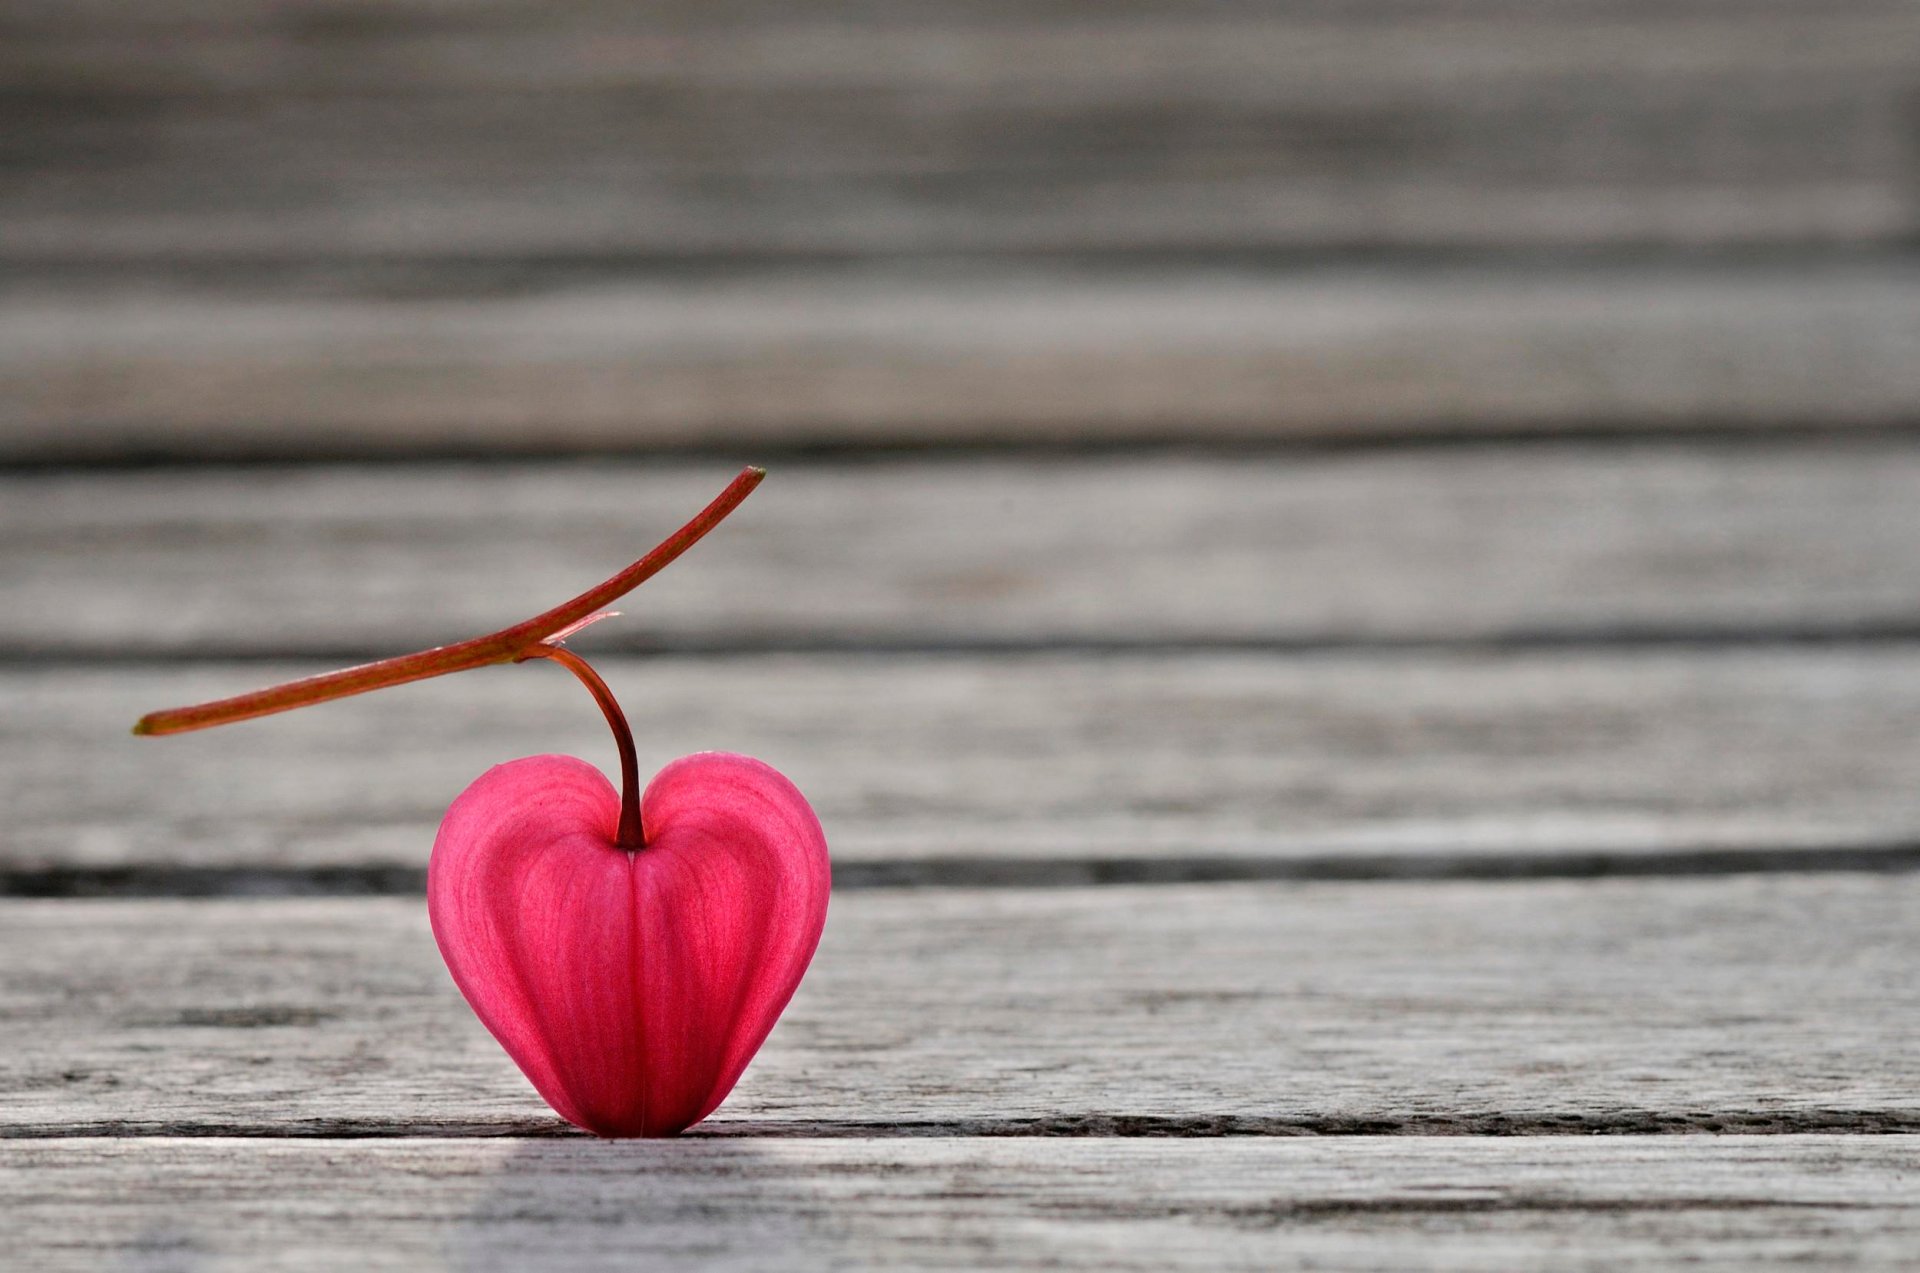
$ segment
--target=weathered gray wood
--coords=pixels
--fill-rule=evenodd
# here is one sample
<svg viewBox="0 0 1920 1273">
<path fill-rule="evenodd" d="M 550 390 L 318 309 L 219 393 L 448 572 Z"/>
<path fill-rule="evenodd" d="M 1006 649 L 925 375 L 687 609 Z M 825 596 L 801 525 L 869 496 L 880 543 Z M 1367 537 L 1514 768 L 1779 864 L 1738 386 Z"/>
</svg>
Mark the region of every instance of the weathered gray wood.
<svg viewBox="0 0 1920 1273">
<path fill-rule="evenodd" d="M 296 282 L 71 281 L 30 274 L 0 294 L 0 459 L 282 457 L 646 447 L 1038 441 L 1213 440 L 1623 428 L 1711 429 L 1909 424 L 1920 393 L 1920 270 L 1888 258 L 1861 263 L 1654 268 L 1269 271 L 767 272 L 720 280 L 543 274 L 479 284 L 367 282 L 317 291 Z"/>
<path fill-rule="evenodd" d="M 1906 5 L 1742 4 L 1423 7 L 1403 4 L 1193 12 L 962 5 L 813 10 L 578 7 L 557 16 L 531 5 L 430 6 L 376 20 L 350 4 L 241 16 L 232 4 L 171 5 L 139 18 L 14 3 L 0 79 L 10 98 L 10 180 L 0 192 L 0 239 L 13 259 L 401 255 L 833 253 L 1549 244 L 1907 242 L 1918 227 L 1909 94 L 1920 59 L 1920 24 Z"/>
<path fill-rule="evenodd" d="M 781 468 L 717 534 L 626 602 L 629 617 L 596 628 L 585 649 L 1089 643 L 1422 641 L 1914 630 L 1920 607 L 1920 445 L 1890 444 L 1700 448 L 1658 445 L 1392 451 L 1232 460 L 1174 458 L 830 465 Z M 312 654 L 316 659 L 394 652 L 491 630 L 574 594 L 625 564 L 718 491 L 732 465 L 567 465 L 44 474 L 0 477 L 0 645 L 16 654 Z"/>
<path fill-rule="evenodd" d="M 328 39 L 400 37 L 425 29 L 500 35 L 526 34 L 529 27 L 579 28 L 583 33 L 648 30 L 698 32 L 790 23 L 795 11 L 782 0 L 737 0 L 720 7 L 694 0 L 664 0 L 640 9 L 617 0 L 559 0 L 540 6 L 525 0 L 387 0 L 376 22 L 356 0 L 291 0 L 266 8 L 241 0 L 155 0 L 128 12 L 111 0 L 11 0 L 6 13 L 7 29 L 14 34 L 65 38 L 104 37 L 103 25 L 136 34 L 184 36 L 278 35 L 308 38 L 324 46 Z M 1088 11 L 1075 0 L 932 0 L 908 9 L 882 0 L 818 0 L 806 13 L 825 27 L 941 30 L 955 26 L 1087 19 Z M 1619 23 L 1651 17 L 1643 0 L 1456 0 L 1446 12 L 1459 19 L 1494 20 L 1522 16 L 1553 22 L 1606 19 Z M 1671 17 L 1808 19 L 1836 12 L 1829 0 L 1673 0 L 1659 9 Z M 1417 16 L 1424 7 L 1419 0 L 1290 0 L 1279 16 L 1361 25 Z M 1099 11 L 1117 18 L 1166 20 L 1165 0 L 1113 0 Z M 1276 17 L 1271 0 L 1215 0 L 1207 12 L 1229 17 Z M 1848 0 L 1843 17 L 1891 16 L 1909 11 L 1903 0 Z"/>
<path fill-rule="evenodd" d="M 862 892 L 836 897 L 815 967 L 761 1056 L 710 1126 L 738 1132 L 1101 1130 L 1401 1131 L 1868 1130 L 1920 1126 L 1920 1053 L 1911 1044 L 1920 1001 L 1920 876 L 1813 875 L 1694 880 Z M 0 903 L 0 1123 L 10 1135 L 231 1130 L 340 1133 L 537 1130 L 553 1120 L 460 1001 L 439 961 L 418 899 Z"/>
<path fill-rule="evenodd" d="M 1529 862 L 1649 864 L 1706 848 L 1734 856 L 1796 847 L 1829 852 L 1913 842 L 1920 809 L 1920 646 L 1493 655 L 926 658 L 841 656 L 601 663 L 635 720 L 645 769 L 701 748 L 747 751 L 781 767 L 810 795 L 841 864 L 912 863 L 954 880 L 980 865 L 1069 858 L 1111 865 L 1220 859 L 1399 863 L 1414 870 L 1491 857 Z M 11 873 L 131 867 L 421 869 L 446 803 L 491 764 L 542 751 L 571 752 L 612 770 L 613 750 L 597 711 L 567 676 L 544 666 L 490 670 L 207 733 L 152 741 L 124 732 L 141 711 L 230 693 L 309 670 L 297 664 L 191 669 L 64 668 L 0 673 L 0 869 Z"/>
<path fill-rule="evenodd" d="M 1920 1149 L 1911 1138 L 1735 1137 L 1712 1138 L 1291 1140 L 1170 1142 L 956 1140 L 629 1144 L 474 1141 L 334 1142 L 95 1140 L 0 1144 L 0 1204 L 7 1208 L 9 1255 L 40 1271 L 196 1267 L 215 1262 L 274 1269 L 386 1268 L 472 1270 L 971 1268 L 1445 1270 L 1830 1267 L 1906 1269 L 1920 1240 Z"/>
</svg>

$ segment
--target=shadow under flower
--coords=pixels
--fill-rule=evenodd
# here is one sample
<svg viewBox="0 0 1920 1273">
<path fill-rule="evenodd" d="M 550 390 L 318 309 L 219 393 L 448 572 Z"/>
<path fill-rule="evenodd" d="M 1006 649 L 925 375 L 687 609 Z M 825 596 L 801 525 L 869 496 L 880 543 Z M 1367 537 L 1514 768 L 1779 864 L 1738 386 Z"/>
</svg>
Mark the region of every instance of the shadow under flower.
<svg viewBox="0 0 1920 1273">
<path fill-rule="evenodd" d="M 803 1140 L 771 1145 L 727 1137 L 696 1134 L 669 1140 L 598 1140 L 584 1135 L 513 1142 L 494 1166 L 476 1203 L 454 1220 L 445 1251 L 447 1266 L 465 1273 L 515 1273 L 535 1267 L 575 1271 L 695 1268 L 705 1266 L 801 1269 L 847 1267 L 852 1235 Z"/>
</svg>

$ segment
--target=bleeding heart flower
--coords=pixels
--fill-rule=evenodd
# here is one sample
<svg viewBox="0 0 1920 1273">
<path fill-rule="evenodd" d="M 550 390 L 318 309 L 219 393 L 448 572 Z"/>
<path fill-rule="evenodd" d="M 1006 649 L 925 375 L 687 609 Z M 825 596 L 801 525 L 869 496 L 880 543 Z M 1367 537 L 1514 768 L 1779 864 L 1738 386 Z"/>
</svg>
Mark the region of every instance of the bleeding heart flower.
<svg viewBox="0 0 1920 1273">
<path fill-rule="evenodd" d="M 801 794 L 774 769 L 744 756 L 706 752 L 672 762 L 652 781 L 640 803 L 646 842 L 632 851 L 616 843 L 620 799 L 598 769 L 570 756 L 535 756 L 492 768 L 456 799 L 441 826 L 428 871 L 428 903 L 435 938 L 455 981 L 476 1013 L 555 1111 L 582 1128 L 608 1137 L 673 1135 L 708 1115 L 731 1090 L 798 986 L 823 930 L 829 890 L 828 855 L 820 826 Z"/>
<path fill-rule="evenodd" d="M 671 1135 L 707 1116 L 731 1090 L 800 983 L 823 929 L 831 880 L 821 826 L 798 790 L 772 768 L 746 757 L 707 752 L 672 762 L 639 794 L 635 747 L 626 721 L 605 682 L 561 642 L 606 614 L 602 609 L 675 559 L 742 502 L 765 474 L 749 468 L 691 522 L 620 574 L 553 610 L 493 634 L 214 702 L 149 714 L 135 726 L 135 734 L 167 734 L 205 728 L 489 664 L 545 659 L 567 666 L 593 693 L 614 732 L 623 770 L 619 794 L 593 766 L 568 756 L 538 756 L 496 766 L 457 797 L 440 828 L 428 870 L 428 902 L 435 938 L 458 986 L 480 1018 L 559 1114 L 587 1130 L 610 1136 Z"/>
</svg>

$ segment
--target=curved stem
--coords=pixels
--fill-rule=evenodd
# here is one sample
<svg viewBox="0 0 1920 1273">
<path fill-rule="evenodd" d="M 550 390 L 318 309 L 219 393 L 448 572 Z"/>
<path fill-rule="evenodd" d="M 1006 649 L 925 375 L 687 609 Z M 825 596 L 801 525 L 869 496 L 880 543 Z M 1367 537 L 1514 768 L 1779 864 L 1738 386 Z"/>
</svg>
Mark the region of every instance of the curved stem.
<svg viewBox="0 0 1920 1273">
<path fill-rule="evenodd" d="M 745 468 L 705 509 L 639 560 L 601 584 L 563 604 L 513 626 L 472 639 L 307 678 L 224 699 L 150 713 L 132 727 L 136 735 L 166 735 L 217 726 L 491 664 L 518 661 L 535 646 L 589 620 L 593 614 L 659 572 L 710 531 L 747 497 L 766 474 L 761 468 Z"/>
<path fill-rule="evenodd" d="M 645 840 L 640 807 L 637 753 L 628 722 L 608 686 L 592 667 L 580 656 L 558 645 L 543 644 L 527 651 L 517 661 L 539 658 L 553 661 L 568 669 L 584 684 L 599 705 L 614 735 L 621 762 L 621 811 L 615 841 L 620 848 L 638 850 L 644 847 Z"/>
</svg>

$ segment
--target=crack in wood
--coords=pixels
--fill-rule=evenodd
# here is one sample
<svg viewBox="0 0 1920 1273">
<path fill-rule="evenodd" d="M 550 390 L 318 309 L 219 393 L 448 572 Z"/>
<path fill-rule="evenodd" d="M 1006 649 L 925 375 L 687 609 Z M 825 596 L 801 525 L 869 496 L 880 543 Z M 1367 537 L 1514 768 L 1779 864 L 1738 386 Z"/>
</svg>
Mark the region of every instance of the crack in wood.
<svg viewBox="0 0 1920 1273">
<path fill-rule="evenodd" d="M 1268 1203 L 1197 1208 L 1170 1204 L 1152 1204 L 1130 1199 L 1125 1205 L 1096 1199 L 1037 1203 L 1036 1210 L 1066 1220 L 1192 1219 L 1201 1214 L 1234 1227 L 1256 1231 L 1314 1222 L 1338 1223 L 1372 1217 L 1589 1214 L 1620 1215 L 1653 1212 L 1811 1210 L 1818 1211 L 1873 1211 L 1872 1204 L 1836 1201 L 1787 1200 L 1723 1195 L 1697 1195 L 1655 1199 L 1620 1197 L 1575 1198 L 1551 1193 L 1451 1198 L 1414 1194 L 1374 1198 L 1282 1199 Z"/>
<path fill-rule="evenodd" d="M 1007 859 L 950 857 L 844 862 L 834 866 L 833 887 L 841 892 L 892 889 L 1031 889 L 1264 882 L 1420 882 L 1679 877 L 1800 873 L 1904 873 L 1920 870 L 1920 842 L 1815 845 L 1753 849 L 1683 849 L 1654 852 L 1584 851 L 1469 853 L 1406 853 L 1192 857 L 1058 857 Z M 53 866 L 0 868 L 0 897 L 47 899 L 240 898 L 416 896 L 424 893 L 425 869 L 400 866 L 189 866 L 153 864 L 116 866 Z"/>
<path fill-rule="evenodd" d="M 1920 1135 L 1920 1113 L 1862 1109 L 1684 1110 L 1618 1109 L 1598 1112 L 1533 1114 L 1490 1111 L 1449 1114 L 1301 1116 L 1076 1114 L 1039 1117 L 912 1120 L 762 1119 L 719 1120 L 697 1127 L 682 1139 L 818 1140 L 948 1138 L 1200 1139 L 1278 1137 L 1531 1137 L 1685 1135 Z M 88 1138 L 206 1138 L 358 1140 L 435 1138 L 592 1139 L 557 1118 L 423 1119 L 361 1117 L 276 1121 L 269 1124 L 223 1119 L 85 1120 L 0 1127 L 0 1140 L 46 1140 Z"/>
<path fill-rule="evenodd" d="M 1559 422 L 1550 428 L 1492 426 L 1448 433 L 1384 426 L 1328 433 L 1195 435 L 1188 425 L 1170 418 L 1162 435 L 1138 432 L 1114 437 L 1035 435 L 985 439 L 934 432 L 912 437 L 852 438 L 813 436 L 756 440 L 752 457 L 787 472 L 806 467 L 838 468 L 915 461 L 965 463 L 1013 458 L 1041 464 L 1106 459 L 1251 461 L 1318 458 L 1381 452 L 1396 454 L 1521 449 L 1531 451 L 1608 446 L 1652 445 L 1755 452 L 1911 443 L 1920 433 L 1920 423 L 1895 421 L 1863 423 L 1808 419 L 1771 421 L 1762 429 L 1704 419 L 1682 426 L 1642 421 Z M 224 469 L 317 469 L 377 462 L 386 470 L 428 469 L 449 464 L 497 469 L 532 463 L 595 460 L 697 464 L 738 464 L 741 450 L 705 441 L 650 437 L 616 441 L 548 438 L 523 448 L 429 437 L 398 451 L 368 447 L 348 439 L 301 436 L 296 447 L 246 439 L 183 450 L 163 442 L 133 443 L 108 451 L 86 448 L 65 451 L 56 445 L 23 454 L 0 454 L 0 475 L 88 475 Z M 1688 259 L 1665 267 L 1678 270 L 1699 262 Z"/>
<path fill-rule="evenodd" d="M 1540 652 L 1703 650 L 1797 647 L 1907 645 L 1920 642 L 1920 616 L 1778 623 L 1621 626 L 1518 629 L 1467 636 L 1310 633 L 1297 636 L 1076 636 L 979 634 L 960 637 L 782 632 L 700 633 L 609 633 L 600 656 L 627 659 L 724 660 L 792 656 L 899 657 L 1038 656 L 1160 656 L 1175 658 L 1209 654 L 1292 655 L 1489 655 Z M 215 636 L 184 650 L 142 650 L 0 641 L 0 669 L 201 667 L 215 663 L 359 663 L 385 656 L 368 648 L 329 644 L 253 644 Z"/>
</svg>

